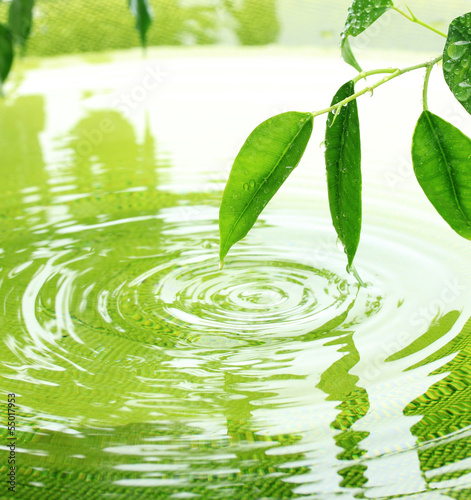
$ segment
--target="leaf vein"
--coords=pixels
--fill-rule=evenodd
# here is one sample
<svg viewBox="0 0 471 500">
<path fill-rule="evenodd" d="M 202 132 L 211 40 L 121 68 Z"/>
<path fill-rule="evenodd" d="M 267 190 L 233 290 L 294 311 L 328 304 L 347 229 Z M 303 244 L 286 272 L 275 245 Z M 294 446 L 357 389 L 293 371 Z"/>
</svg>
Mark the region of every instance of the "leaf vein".
<svg viewBox="0 0 471 500">
<path fill-rule="evenodd" d="M 242 218 L 257 195 L 262 187 L 272 175 L 281 162 L 284 158 L 289 148 L 295 141 L 304 129 L 305 125 L 312 119 L 312 113 L 310 116 L 301 120 L 302 124 L 298 131 L 292 139 L 287 145 L 275 165 L 269 173 L 254 192 L 249 202 L 247 203 L 237 219 L 226 238 L 226 242 L 222 249 L 221 254 L 225 256 L 230 247 L 228 244 L 232 235 L 239 224 Z"/>
</svg>

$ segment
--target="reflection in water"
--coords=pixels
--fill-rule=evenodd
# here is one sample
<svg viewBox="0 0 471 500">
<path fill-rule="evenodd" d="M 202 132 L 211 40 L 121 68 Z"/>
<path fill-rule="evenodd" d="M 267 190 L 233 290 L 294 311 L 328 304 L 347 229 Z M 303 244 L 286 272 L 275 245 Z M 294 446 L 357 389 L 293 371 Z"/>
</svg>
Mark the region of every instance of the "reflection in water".
<svg viewBox="0 0 471 500">
<path fill-rule="evenodd" d="M 314 260 L 304 234 L 312 228 L 300 218 L 299 227 L 265 221 L 252 241 L 249 237 L 238 246 L 223 272 L 217 268 L 217 210 L 219 195 L 166 187 L 172 159 L 160 151 L 149 122 L 140 141 L 133 126 L 116 111 L 90 111 L 62 137 L 40 148 L 45 125 L 43 98 L 26 96 L 0 108 L 0 149 L 5 152 L 0 225 L 9 238 L 2 242 L 0 299 L 5 312 L 1 371 L 4 391 L 17 393 L 19 458 L 18 487 L 23 498 L 37 498 L 45 491 L 53 497 L 68 492 L 69 497 L 176 498 L 188 496 L 235 499 L 328 498 L 329 492 L 343 498 L 379 498 L 368 488 L 375 456 L 365 444 L 375 431 L 367 422 L 374 383 L 361 371 L 382 349 L 381 340 L 390 319 L 388 307 L 399 300 L 380 283 L 363 289 L 345 276 L 342 255 L 330 257 L 328 270 Z M 436 373 L 448 374 L 407 407 L 406 414 L 423 416 L 411 429 L 418 440 L 419 463 L 429 485 L 466 479 L 469 450 L 465 434 L 469 425 L 467 340 L 469 326 L 423 364 L 446 362 Z M 391 366 L 452 334 L 462 315 L 454 309 L 437 318 L 428 331 L 389 359 Z M 365 334 L 372 348 L 363 354 Z M 389 381 L 400 390 L 402 381 Z"/>
<path fill-rule="evenodd" d="M 47 177 L 44 167 L 44 162 L 38 136 L 43 131 L 45 119 L 43 107 L 44 99 L 40 96 L 23 96 L 8 105 L 4 100 L 0 100 L 0 146 L 2 162 L 1 164 L 3 181 L 8 183 L 4 192 L 8 196 L 16 196 L 23 190 L 29 194 L 44 188 Z M 8 205 L 1 208 L 9 208 Z M 34 201 L 34 196 L 30 199 Z"/>
<path fill-rule="evenodd" d="M 343 479 L 339 486 L 347 488 L 358 488 L 364 485 L 368 480 L 363 476 L 367 466 L 358 463 L 358 459 L 366 452 L 359 447 L 359 443 L 368 436 L 369 432 L 352 430 L 352 425 L 366 415 L 369 408 L 368 394 L 365 389 L 356 385 L 359 380 L 358 376 L 353 375 L 349 372 L 359 361 L 359 354 L 353 342 L 353 333 L 332 341 L 324 345 L 341 345 L 339 352 L 346 353 L 322 374 L 318 387 L 329 396 L 327 400 L 337 401 L 341 403 L 336 407 L 340 412 L 332 423 L 332 427 L 340 432 L 335 437 L 336 444 L 344 450 L 336 457 L 342 461 L 346 461 L 352 464 L 339 469 L 338 473 Z"/>
<path fill-rule="evenodd" d="M 448 489 L 447 494 L 450 498 L 463 499 L 471 497 L 471 489 L 469 485 L 471 450 L 470 432 L 471 428 L 471 347 L 470 343 L 471 327 L 471 317 L 457 336 L 415 366 L 422 366 L 442 360 L 449 359 L 444 365 L 433 370 L 431 375 L 443 375 L 442 379 L 435 383 L 421 396 L 410 403 L 404 410 L 405 416 L 423 416 L 412 428 L 412 432 L 417 438 L 419 461 L 428 488 L 432 490 L 438 487 Z M 459 315 L 458 311 L 453 311 L 447 315 L 456 321 Z M 431 337 L 430 342 L 434 341 L 437 337 Z"/>
</svg>

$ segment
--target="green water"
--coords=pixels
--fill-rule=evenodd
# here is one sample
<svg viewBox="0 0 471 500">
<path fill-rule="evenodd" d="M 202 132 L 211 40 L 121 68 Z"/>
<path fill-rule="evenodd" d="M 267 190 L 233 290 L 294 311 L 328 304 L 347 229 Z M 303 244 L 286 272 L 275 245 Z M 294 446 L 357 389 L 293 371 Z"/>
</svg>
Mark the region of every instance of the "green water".
<svg viewBox="0 0 471 500">
<path fill-rule="evenodd" d="M 442 223 L 407 176 L 391 188 L 384 173 L 396 174 L 401 153 L 369 124 L 364 125 L 372 140 L 365 142 L 365 186 L 365 226 L 356 266 L 368 286 L 362 289 L 345 271 L 346 260 L 338 249 L 328 215 L 322 165 L 314 169 L 323 152 L 314 145 L 287 188 L 273 202 L 249 236 L 232 250 L 222 271 L 218 269 L 217 211 L 228 164 L 248 131 L 261 118 L 285 108 L 311 106 L 316 66 L 324 63 L 326 80 L 339 78 L 328 58 L 314 60 L 303 52 L 281 52 L 280 59 L 261 51 L 225 55 L 203 52 L 151 53 L 148 61 L 120 56 L 98 66 L 78 59 L 48 61 L 11 86 L 9 98 L 0 104 L 0 141 L 2 181 L 0 186 L 2 345 L 2 423 L 7 422 L 7 393 L 15 393 L 19 409 L 16 418 L 16 497 L 24 499 L 143 498 L 305 499 L 362 498 L 467 499 L 471 497 L 471 299 L 470 247 Z M 124 106 L 121 97 L 136 88 L 148 68 L 159 63 L 165 81 L 131 109 Z M 301 79 L 275 73 L 286 66 Z M 6 454 L 2 454 L 1 473 L 7 473 Z M 2 425 L 2 450 L 6 450 L 6 428 Z M 3 480 L 1 498 L 10 497 Z M 366 102 L 362 117 L 372 114 Z"/>
</svg>

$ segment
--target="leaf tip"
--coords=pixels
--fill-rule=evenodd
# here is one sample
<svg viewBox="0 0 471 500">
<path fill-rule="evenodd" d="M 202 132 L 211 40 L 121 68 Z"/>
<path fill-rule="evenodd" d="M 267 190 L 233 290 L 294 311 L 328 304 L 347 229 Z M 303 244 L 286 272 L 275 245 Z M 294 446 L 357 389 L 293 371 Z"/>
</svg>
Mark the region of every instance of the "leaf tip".
<svg viewBox="0 0 471 500">
<path fill-rule="evenodd" d="M 366 284 L 364 282 L 361 278 L 354 265 L 353 264 L 353 259 L 352 257 L 352 261 L 348 264 L 346 269 L 348 273 L 353 275 L 357 281 L 360 287 L 365 288 L 366 288 Z"/>
</svg>

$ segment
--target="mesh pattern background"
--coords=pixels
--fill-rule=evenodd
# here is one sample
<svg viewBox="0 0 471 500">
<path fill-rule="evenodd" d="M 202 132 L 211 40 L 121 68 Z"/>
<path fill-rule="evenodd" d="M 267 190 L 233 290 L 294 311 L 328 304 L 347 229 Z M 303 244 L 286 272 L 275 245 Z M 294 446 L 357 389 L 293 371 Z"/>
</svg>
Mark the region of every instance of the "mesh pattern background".
<svg viewBox="0 0 471 500">
<path fill-rule="evenodd" d="M 253 45 L 267 44 L 276 40 L 279 30 L 276 14 L 276 0 L 264 0 L 237 2 L 230 0 L 219 0 L 202 3 L 188 2 L 184 3 L 179 0 L 150 0 L 154 15 L 154 21 L 147 35 L 149 45 L 201 45 L 225 42 Z M 27 54 L 38 56 L 49 56 L 69 53 L 90 52 L 136 47 L 141 44 L 135 27 L 135 21 L 129 10 L 127 0 L 36 0 L 32 34 L 28 43 Z M 6 23 L 8 16 L 9 2 L 0 2 L 0 22 Z"/>
<path fill-rule="evenodd" d="M 166 46 L 223 44 L 236 45 L 264 45 L 274 43 L 282 45 L 308 45 L 322 47 L 339 47 L 340 36 L 351 0 L 150 0 L 154 14 L 154 21 L 148 33 L 148 46 L 162 45 Z M 128 8 L 128 0 L 35 0 L 33 31 L 27 47 L 27 54 L 33 56 L 47 56 L 85 52 L 97 52 L 135 47 L 140 45 L 139 37 L 134 27 L 135 21 Z M 354 47 L 357 42 L 360 50 L 366 48 L 430 51 L 434 52 L 443 48 L 443 40 L 432 33 L 403 19 L 398 13 L 388 12 L 363 35 L 352 41 Z M 450 21 L 470 9 L 470 0 L 411 0 L 409 3 L 415 14 L 445 32 Z M 6 23 L 10 0 L 0 0 L 0 22 Z"/>
</svg>

